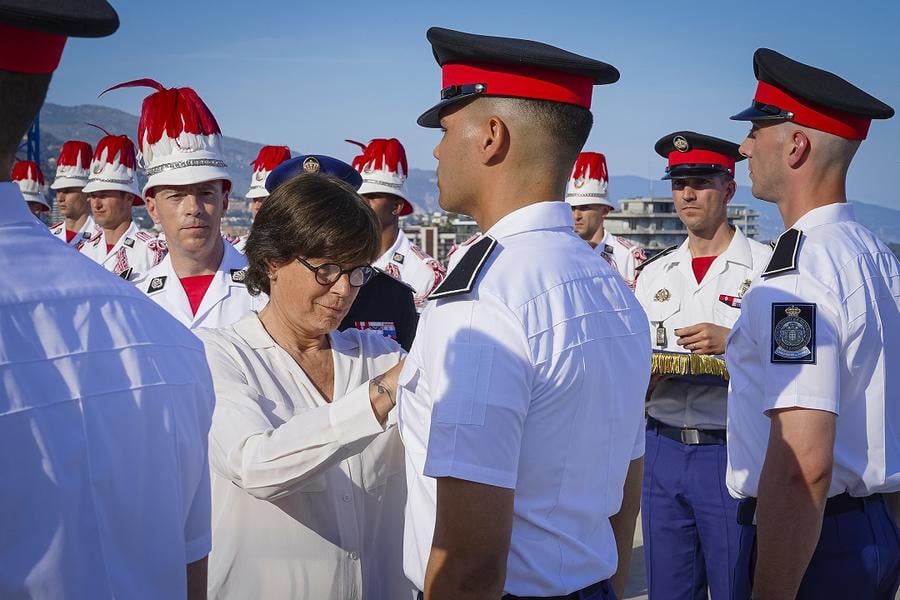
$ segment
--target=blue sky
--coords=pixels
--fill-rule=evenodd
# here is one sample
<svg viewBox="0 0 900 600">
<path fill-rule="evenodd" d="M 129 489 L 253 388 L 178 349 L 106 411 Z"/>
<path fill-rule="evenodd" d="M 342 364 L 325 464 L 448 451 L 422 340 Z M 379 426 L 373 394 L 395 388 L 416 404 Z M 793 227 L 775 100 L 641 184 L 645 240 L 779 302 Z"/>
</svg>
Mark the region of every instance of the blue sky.
<svg viewBox="0 0 900 600">
<path fill-rule="evenodd" d="M 120 90 L 97 99 L 98 92 L 115 83 L 149 76 L 168 86 L 193 86 L 212 109 L 226 135 L 269 144 L 286 144 L 299 151 L 329 154 L 349 161 L 355 151 L 344 138 L 398 137 L 405 144 L 411 167 L 434 168 L 431 151 L 440 133 L 417 127 L 415 118 L 439 98 L 440 74 L 424 35 L 428 26 L 437 25 L 479 33 L 531 38 L 615 64 L 623 75 L 616 85 L 595 87 L 593 106 L 595 124 L 586 149 L 606 153 L 612 175 L 661 176 L 665 163 L 651 150 L 658 137 L 684 128 L 739 141 L 747 131 L 746 125 L 727 118 L 747 105 L 753 96 L 752 53 L 764 45 L 802 61 L 834 71 L 900 110 L 900 2 L 777 2 L 537 1 L 370 2 L 284 1 L 228 2 L 114 0 L 123 25 L 112 38 L 70 41 L 47 98 L 63 105 L 96 103 L 138 114 L 145 90 Z M 853 199 L 900 208 L 900 116 L 888 121 L 875 121 L 850 171 L 847 194 Z M 746 167 L 738 167 L 738 182 L 747 184 Z"/>
</svg>

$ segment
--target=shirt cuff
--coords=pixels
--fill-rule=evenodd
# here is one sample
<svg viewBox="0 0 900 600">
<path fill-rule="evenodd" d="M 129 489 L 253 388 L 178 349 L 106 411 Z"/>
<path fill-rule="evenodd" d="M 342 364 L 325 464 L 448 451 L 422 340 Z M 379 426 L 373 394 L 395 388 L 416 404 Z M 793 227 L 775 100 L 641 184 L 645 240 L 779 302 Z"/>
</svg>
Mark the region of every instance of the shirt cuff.
<svg viewBox="0 0 900 600">
<path fill-rule="evenodd" d="M 345 396 L 334 402 L 329 416 L 332 427 L 336 433 L 337 440 L 343 446 L 353 443 L 363 438 L 381 433 L 386 429 L 378 422 L 373 410 L 369 394 L 369 382 L 367 381 L 356 388 Z"/>
<path fill-rule="evenodd" d="M 207 534 L 202 537 L 186 542 L 185 557 L 186 555 L 186 565 L 200 560 L 207 556 L 211 550 L 211 534 Z"/>
<path fill-rule="evenodd" d="M 517 474 L 455 461 L 427 458 L 423 471 L 424 476 L 435 478 L 442 477 L 452 477 L 457 479 L 515 490 L 517 481 Z"/>
</svg>

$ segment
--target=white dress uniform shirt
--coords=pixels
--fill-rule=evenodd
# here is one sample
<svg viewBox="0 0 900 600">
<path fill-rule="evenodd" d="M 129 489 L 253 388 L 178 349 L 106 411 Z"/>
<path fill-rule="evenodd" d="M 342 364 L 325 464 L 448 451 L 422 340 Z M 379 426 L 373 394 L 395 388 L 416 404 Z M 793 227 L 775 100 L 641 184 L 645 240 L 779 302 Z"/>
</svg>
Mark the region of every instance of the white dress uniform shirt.
<svg viewBox="0 0 900 600">
<path fill-rule="evenodd" d="M 676 329 L 707 322 L 731 329 L 740 314 L 742 297 L 752 282 L 767 264 L 772 252 L 769 246 L 749 239 L 737 228 L 726 250 L 713 261 L 702 281 L 698 285 L 692 266 L 693 257 L 687 239 L 675 250 L 646 264 L 638 279 L 635 293 L 649 318 L 651 342 L 655 350 L 686 352 L 677 342 Z M 727 387 L 701 384 L 678 378 L 669 378 L 658 383 L 647 405 L 649 416 L 671 426 L 707 429 L 725 429 L 727 412 Z M 657 345 L 657 327 L 665 327 L 665 345 Z"/>
<path fill-rule="evenodd" d="M 411 243 L 404 232 L 400 230 L 397 239 L 392 247 L 383 254 L 373 265 L 399 280 L 405 283 L 415 290 L 414 300 L 418 311 L 422 311 L 432 290 L 442 281 L 446 273 L 446 269 L 436 260 Z"/>
<path fill-rule="evenodd" d="M 142 274 L 160 262 L 167 253 L 165 243 L 153 235 L 138 228 L 136 223 L 132 221 L 129 227 L 112 248 L 108 252 L 105 234 L 103 230 L 81 246 L 80 251 L 109 271 L 129 281 L 137 281 Z"/>
<path fill-rule="evenodd" d="M 857 497 L 900 490 L 900 436 L 896 435 L 900 418 L 900 382 L 895 378 L 900 369 L 900 263 L 888 247 L 856 221 L 852 205 L 840 203 L 819 207 L 802 216 L 780 239 L 771 263 L 745 297 L 741 316 L 728 338 L 727 363 L 730 372 L 727 485 L 735 497 L 756 497 L 770 430 L 768 411 L 794 407 L 827 411 L 838 415 L 834 453 L 834 466 L 828 497 L 845 492 Z M 794 317 L 792 308 L 804 311 Z"/>
<path fill-rule="evenodd" d="M 0 291 L 0 468 L 0 598 L 133 599 L 184 598 L 186 591 L 186 565 L 205 557 L 210 549 L 210 510 L 207 438 L 214 402 L 212 383 L 201 343 L 191 333 L 136 290 L 54 240 L 48 230 L 32 218 L 15 183 L 0 183 L 0 265 L 7 284 Z"/>
<path fill-rule="evenodd" d="M 159 264 L 143 274 L 136 283 L 137 287 L 165 309 L 183 324 L 191 329 L 202 327 L 213 328 L 223 327 L 235 323 L 251 311 L 261 309 L 268 303 L 268 297 L 263 294 L 255 297 L 250 295 L 244 282 L 246 273 L 247 259 L 228 242 L 224 242 L 223 258 L 204 296 L 196 314 L 193 314 L 188 297 L 172 265 L 171 256 L 167 255 Z"/>
<path fill-rule="evenodd" d="M 402 446 L 394 422 L 383 428 L 373 414 L 367 380 L 392 368 L 403 355 L 399 345 L 377 332 L 350 330 L 329 334 L 334 360 L 334 402 L 326 402 L 298 364 L 269 336 L 255 312 L 231 326 L 219 330 L 202 329 L 195 332 L 205 343 L 216 390 L 216 407 L 210 438 L 213 509 L 213 546 L 209 569 L 209 598 L 284 598 L 316 600 L 411 599 L 412 589 L 402 572 L 402 533 L 405 493 Z"/>
<path fill-rule="evenodd" d="M 71 241 L 67 241 L 67 230 L 65 225 L 65 221 L 58 222 L 50 226 L 51 233 L 57 238 L 71 246 L 78 247 L 96 235 L 101 232 L 101 228 L 95 223 L 91 215 L 88 214 L 84 224 L 78 231 Z"/>
<path fill-rule="evenodd" d="M 636 280 L 639 273 L 636 270 L 646 259 L 643 249 L 620 237 L 614 235 L 606 230 L 604 237 L 595 249 L 620 275 L 631 289 L 635 289 Z"/>
<path fill-rule="evenodd" d="M 564 202 L 543 202 L 519 209 L 503 218 L 486 233 L 497 245 L 471 276 L 472 292 L 446 296 L 442 284 L 422 315 L 415 343 L 400 375 L 398 397 L 400 428 L 407 454 L 408 499 L 403 563 L 409 579 L 421 590 L 432 541 L 436 508 L 436 477 L 452 477 L 515 490 L 514 517 L 505 593 L 541 596 L 567 594 L 613 575 L 618 557 L 609 518 L 620 510 L 627 466 L 644 453 L 643 400 L 649 378 L 650 350 L 645 314 L 627 285 L 574 233 L 571 209 Z M 484 239 L 456 251 L 446 283 L 450 287 L 458 278 L 471 252 L 476 258 L 487 246 Z"/>
</svg>

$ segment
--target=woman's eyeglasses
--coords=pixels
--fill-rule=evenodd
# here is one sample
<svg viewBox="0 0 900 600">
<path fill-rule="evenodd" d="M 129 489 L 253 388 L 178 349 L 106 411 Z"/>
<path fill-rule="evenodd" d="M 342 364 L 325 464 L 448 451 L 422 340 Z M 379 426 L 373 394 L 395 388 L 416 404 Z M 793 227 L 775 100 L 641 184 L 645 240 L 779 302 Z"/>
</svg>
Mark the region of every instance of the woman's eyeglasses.
<svg viewBox="0 0 900 600">
<path fill-rule="evenodd" d="M 318 266 L 314 266 L 302 258 L 297 257 L 297 261 L 314 273 L 318 283 L 324 286 L 334 285 L 345 273 L 348 274 L 349 282 L 352 287 L 361 287 L 370 281 L 375 274 L 375 269 L 369 265 L 365 265 L 354 267 L 350 269 L 342 269 L 340 265 L 333 263 L 325 263 Z"/>
</svg>

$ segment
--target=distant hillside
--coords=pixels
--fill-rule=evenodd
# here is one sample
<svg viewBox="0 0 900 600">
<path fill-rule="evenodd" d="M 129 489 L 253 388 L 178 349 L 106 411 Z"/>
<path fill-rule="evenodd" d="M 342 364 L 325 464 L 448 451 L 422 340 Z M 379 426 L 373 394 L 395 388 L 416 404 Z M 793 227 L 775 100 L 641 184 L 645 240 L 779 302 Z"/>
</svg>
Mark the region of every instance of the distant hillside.
<svg viewBox="0 0 900 600">
<path fill-rule="evenodd" d="M 116 109 L 93 105 L 70 107 L 46 103 L 41 112 L 42 169 L 51 180 L 55 169 L 55 160 L 64 139 L 82 139 L 95 145 L 103 134 L 85 123 L 98 124 L 114 134 L 125 133 L 134 139 L 137 133 L 138 117 Z M 250 164 L 263 144 L 225 136 L 224 145 L 228 169 L 234 183 L 234 194 L 241 197 L 250 186 Z M 858 219 L 888 242 L 900 242 L 900 211 L 893 209 L 854 201 Z M 440 211 L 435 171 L 412 168 L 407 184 L 411 199 L 419 211 L 430 212 Z M 669 194 L 668 182 L 627 175 L 610 177 L 610 196 L 617 201 L 624 198 L 652 195 L 665 196 Z M 739 186 L 734 202 L 745 204 L 760 212 L 761 239 L 774 239 L 782 230 L 781 218 L 775 206 L 753 198 L 748 187 Z"/>
</svg>

